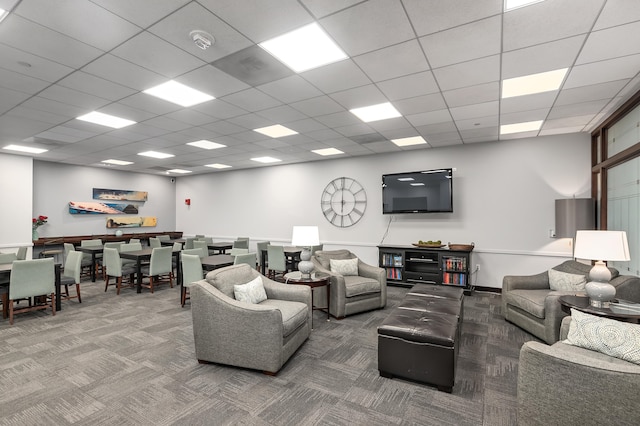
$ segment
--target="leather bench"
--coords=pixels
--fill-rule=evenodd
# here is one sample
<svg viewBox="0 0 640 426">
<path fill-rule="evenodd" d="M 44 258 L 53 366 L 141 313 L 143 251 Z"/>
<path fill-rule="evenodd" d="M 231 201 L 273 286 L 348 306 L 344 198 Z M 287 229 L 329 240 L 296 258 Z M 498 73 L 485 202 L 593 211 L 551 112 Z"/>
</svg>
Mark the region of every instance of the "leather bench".
<svg viewBox="0 0 640 426">
<path fill-rule="evenodd" d="M 389 378 L 398 377 L 436 386 L 440 391 L 452 392 L 455 381 L 456 366 L 460 341 L 463 305 L 463 289 L 422 284 L 416 284 L 407 294 L 398 307 L 394 308 L 378 329 L 378 368 L 381 376 Z"/>
</svg>

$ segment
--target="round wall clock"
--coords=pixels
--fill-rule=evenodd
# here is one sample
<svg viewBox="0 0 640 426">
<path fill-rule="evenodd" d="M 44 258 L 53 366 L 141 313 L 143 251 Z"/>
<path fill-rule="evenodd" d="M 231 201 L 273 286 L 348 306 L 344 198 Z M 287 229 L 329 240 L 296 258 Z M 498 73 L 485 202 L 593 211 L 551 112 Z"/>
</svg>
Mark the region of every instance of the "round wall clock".
<svg viewBox="0 0 640 426">
<path fill-rule="evenodd" d="M 346 177 L 339 177 L 330 182 L 325 188 L 321 197 L 321 206 L 324 216 L 329 222 L 338 227 L 349 227 L 357 223 L 363 217 L 366 207 L 367 199 L 365 190 L 356 180 Z"/>
</svg>

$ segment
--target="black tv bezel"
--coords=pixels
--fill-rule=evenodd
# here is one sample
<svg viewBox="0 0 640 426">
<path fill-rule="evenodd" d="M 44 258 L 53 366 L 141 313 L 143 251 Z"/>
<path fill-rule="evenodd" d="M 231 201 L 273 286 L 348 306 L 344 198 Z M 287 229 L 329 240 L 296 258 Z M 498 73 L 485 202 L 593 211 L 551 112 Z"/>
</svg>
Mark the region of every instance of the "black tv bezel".
<svg viewBox="0 0 640 426">
<path fill-rule="evenodd" d="M 449 167 L 450 168 L 440 168 L 407 172 L 391 173 L 383 174 L 382 177 L 381 187 L 382 211 L 384 215 L 391 214 L 409 214 L 432 213 L 454 213 L 453 198 L 453 173 L 454 169 Z M 448 210 L 401 210 L 385 211 L 384 203 L 385 179 L 395 176 L 416 174 L 435 173 L 440 171 L 447 172 L 451 176 L 449 188 L 450 201 L 449 205 L 452 207 Z"/>
</svg>

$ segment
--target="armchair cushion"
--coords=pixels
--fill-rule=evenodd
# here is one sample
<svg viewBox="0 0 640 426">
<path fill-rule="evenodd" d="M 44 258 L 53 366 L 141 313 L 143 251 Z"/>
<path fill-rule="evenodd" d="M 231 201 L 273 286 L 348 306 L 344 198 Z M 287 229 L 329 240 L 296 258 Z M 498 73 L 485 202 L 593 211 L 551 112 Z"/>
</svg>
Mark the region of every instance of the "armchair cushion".
<svg viewBox="0 0 640 426">
<path fill-rule="evenodd" d="M 640 348 L 637 343 L 640 342 L 640 325 L 623 322 L 597 316 L 571 309 L 572 320 L 570 323 L 567 338 L 564 343 L 596 351 L 617 358 L 635 363 L 640 365 Z"/>
<path fill-rule="evenodd" d="M 586 283 L 586 276 L 582 274 L 573 274 L 560 271 L 553 269 L 548 270 L 550 290 L 567 291 L 584 291 Z"/>
<path fill-rule="evenodd" d="M 264 306 L 269 306 L 278 309 L 282 315 L 283 329 L 283 337 L 286 338 L 300 327 L 304 325 L 308 318 L 308 312 L 306 304 L 299 302 L 274 299 L 266 299 L 259 305 Z"/>
<path fill-rule="evenodd" d="M 234 295 L 236 300 L 249 303 L 256 304 L 268 299 L 260 276 L 259 276 L 245 284 L 240 284 L 234 285 Z"/>
<path fill-rule="evenodd" d="M 534 290 L 512 290 L 509 294 L 509 304 L 533 315 L 538 318 L 543 319 L 545 318 L 545 302 L 546 298 L 549 293 L 549 290 L 538 289 Z"/>
<path fill-rule="evenodd" d="M 380 284 L 377 280 L 361 276 L 344 276 L 345 286 L 345 293 L 346 297 L 352 297 L 367 294 L 376 293 L 380 293 Z"/>
<path fill-rule="evenodd" d="M 330 263 L 330 268 L 331 272 L 339 274 L 345 276 L 358 276 L 358 261 L 357 257 L 352 259 L 329 259 Z"/>
</svg>

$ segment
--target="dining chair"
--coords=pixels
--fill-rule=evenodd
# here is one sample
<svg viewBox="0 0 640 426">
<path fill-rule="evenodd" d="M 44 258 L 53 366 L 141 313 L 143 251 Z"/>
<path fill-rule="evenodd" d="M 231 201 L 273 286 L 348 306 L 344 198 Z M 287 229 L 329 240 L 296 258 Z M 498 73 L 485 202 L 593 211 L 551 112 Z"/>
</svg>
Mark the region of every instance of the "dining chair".
<svg viewBox="0 0 640 426">
<path fill-rule="evenodd" d="M 154 285 L 161 283 L 161 277 L 168 277 L 171 289 L 173 286 L 173 269 L 171 260 L 173 251 L 172 247 L 162 247 L 158 248 L 153 248 L 149 265 L 142 268 L 141 273 L 149 278 L 149 285 L 143 284 L 144 288 L 149 288 L 152 294 L 154 291 Z"/>
<path fill-rule="evenodd" d="M 105 242 L 104 244 L 104 248 L 114 248 L 119 251 L 120 251 L 120 247 L 125 243 L 123 242 Z M 97 260 L 97 262 L 100 267 L 102 275 L 103 275 L 103 279 L 106 279 L 104 260 L 105 259 L 101 258 Z"/>
<path fill-rule="evenodd" d="M 170 241 L 171 239 L 170 235 L 158 235 L 156 238 L 161 241 Z"/>
<path fill-rule="evenodd" d="M 62 273 L 60 284 L 65 286 L 65 295 L 64 300 L 69 300 L 77 297 L 79 303 L 81 303 L 81 293 L 80 288 L 82 264 L 82 253 L 77 251 L 72 251 L 66 258 L 64 269 Z M 75 284 L 76 290 L 76 296 L 69 296 L 69 286 Z"/>
<path fill-rule="evenodd" d="M 0 253 L 0 264 L 9 264 L 16 260 L 18 260 L 16 253 Z"/>
<path fill-rule="evenodd" d="M 45 240 L 43 250 L 39 254 L 40 258 L 48 257 L 52 257 L 56 259 L 58 255 L 63 253 L 63 251 L 56 247 L 63 243 L 62 237 L 57 239 L 51 239 Z"/>
<path fill-rule="evenodd" d="M 268 270 L 268 274 L 271 279 L 276 280 L 278 273 L 284 282 L 283 276 L 287 271 L 286 257 L 284 253 L 284 247 L 279 245 L 268 245 L 267 248 Z"/>
<path fill-rule="evenodd" d="M 198 238 L 186 238 L 185 241 L 185 249 L 192 249 L 193 247 L 193 242 Z"/>
<path fill-rule="evenodd" d="M 134 243 L 122 244 L 120 247 L 120 252 L 135 251 L 137 251 L 142 250 L 142 246 L 141 242 L 136 242 L 138 243 Z M 132 265 L 136 265 L 136 260 L 130 259 L 122 259 L 122 265 L 125 266 Z"/>
<path fill-rule="evenodd" d="M 45 310 L 51 306 L 52 311 L 52 315 L 55 315 L 55 267 L 53 258 L 42 258 L 44 259 L 26 260 L 17 260 L 13 262 L 10 280 L 9 291 L 9 319 L 10 325 L 13 325 L 14 314 L 19 313 L 38 310 Z M 28 306 L 18 308 L 14 308 L 14 300 L 26 298 L 33 298 L 33 303 Z M 50 299 L 46 297 L 36 297 L 39 296 L 48 296 Z"/>
<path fill-rule="evenodd" d="M 205 257 L 202 249 L 200 248 L 193 248 L 191 249 L 183 249 L 181 252 L 181 254 L 197 255 L 201 259 Z"/>
<path fill-rule="evenodd" d="M 209 256 L 209 254 L 208 245 L 206 241 L 200 240 L 195 240 L 193 243 L 194 249 L 199 249 L 203 252 L 201 258 Z"/>
<path fill-rule="evenodd" d="M 17 253 L 16 252 L 17 260 L 26 260 L 27 251 L 27 247 L 19 247 Z"/>
<path fill-rule="evenodd" d="M 18 259 L 16 253 L 0 253 L 0 264 L 9 264 Z M 0 288 L 0 294 L 5 295 L 3 294 L 8 294 L 8 290 L 6 286 L 9 282 L 9 278 L 8 274 L 4 274 L 0 276 L 0 284 L 6 285 Z M 9 301 L 3 299 L 3 300 L 3 305 Z"/>
<path fill-rule="evenodd" d="M 81 240 L 80 244 L 82 248 L 83 247 L 93 247 L 102 246 L 103 244 L 102 240 L 100 239 L 91 239 L 87 240 Z M 91 254 L 87 253 L 83 253 L 83 259 L 91 262 L 92 258 Z M 102 253 L 96 253 L 96 261 L 100 258 L 102 257 Z M 96 267 L 97 269 L 97 264 Z"/>
<path fill-rule="evenodd" d="M 129 241 L 129 243 L 141 243 L 141 240 L 137 238 L 131 238 Z"/>
<path fill-rule="evenodd" d="M 172 248 L 172 250 L 173 252 L 178 251 L 182 251 L 182 244 L 178 242 L 174 242 Z M 177 263 L 176 258 L 172 256 L 172 266 L 175 272 L 178 264 Z"/>
<path fill-rule="evenodd" d="M 105 292 L 108 290 L 110 276 L 116 278 L 115 284 L 116 286 L 116 294 L 119 296 L 122 285 L 123 276 L 129 276 L 129 285 L 133 287 L 134 275 L 136 271 L 136 266 L 128 265 L 123 265 L 123 259 L 121 259 L 117 250 L 113 248 L 104 248 L 104 257 L 106 269 Z"/>
<path fill-rule="evenodd" d="M 248 249 L 244 248 L 233 248 L 231 249 L 230 249 L 228 254 L 235 256 L 241 254 L 246 254 L 249 252 Z"/>
<path fill-rule="evenodd" d="M 233 244 L 232 248 L 240 248 L 247 249 L 248 251 L 249 245 L 249 240 L 248 238 L 246 239 L 238 239 L 233 242 Z"/>
<path fill-rule="evenodd" d="M 189 290 L 189 288 L 193 282 L 200 281 L 203 277 L 203 270 L 200 258 L 197 254 L 187 254 L 183 252 L 181 253 L 182 269 L 182 277 L 181 304 L 184 308 Z"/>
<path fill-rule="evenodd" d="M 256 268 L 257 260 L 256 253 L 254 252 L 250 252 L 252 253 L 236 254 L 234 257 L 234 265 L 246 263 L 253 268 Z"/>
<path fill-rule="evenodd" d="M 206 236 L 203 234 L 196 234 L 195 237 L 196 239 L 203 238 Z"/>
<path fill-rule="evenodd" d="M 263 242 L 259 242 L 256 244 L 257 248 L 257 269 L 260 270 L 262 266 L 262 253 L 267 247 L 271 243 L 268 241 L 261 241 Z"/>
<path fill-rule="evenodd" d="M 91 272 L 91 256 L 87 259 L 83 254 L 81 263 L 82 273 L 83 276 L 90 276 Z M 70 252 L 76 251 L 74 245 L 70 243 L 64 243 L 64 248 L 65 256 L 64 254 L 65 259 L 68 258 Z"/>
<path fill-rule="evenodd" d="M 161 241 L 159 237 L 150 237 L 149 240 L 149 247 L 152 248 L 157 248 L 162 247 Z"/>
</svg>

